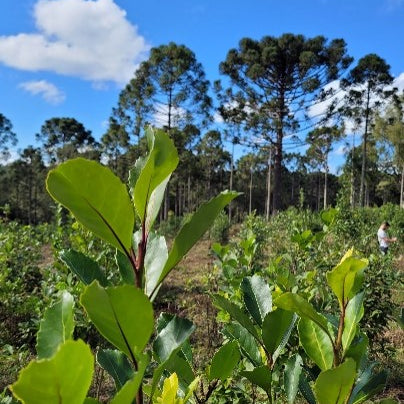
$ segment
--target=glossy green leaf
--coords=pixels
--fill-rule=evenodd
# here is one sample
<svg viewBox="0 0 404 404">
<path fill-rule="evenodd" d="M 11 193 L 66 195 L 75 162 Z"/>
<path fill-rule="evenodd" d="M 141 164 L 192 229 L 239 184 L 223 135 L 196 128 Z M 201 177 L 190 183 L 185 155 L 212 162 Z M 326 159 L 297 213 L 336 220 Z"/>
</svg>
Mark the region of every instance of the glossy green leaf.
<svg viewBox="0 0 404 404">
<path fill-rule="evenodd" d="M 145 229 L 147 234 L 151 230 L 157 216 L 160 210 L 161 205 L 163 200 L 168 183 L 172 175 L 168 175 L 152 192 L 148 201 L 146 216 Z"/>
<path fill-rule="evenodd" d="M 246 307 L 250 314 L 258 325 L 261 325 L 267 313 L 271 312 L 272 308 L 272 298 L 270 290 L 268 285 L 263 278 L 257 275 L 253 275 L 252 277 L 245 277 L 242 281 L 240 286 L 243 292 L 244 303 Z"/>
<path fill-rule="evenodd" d="M 351 255 L 353 251 L 349 251 L 344 257 L 340 263 L 331 271 L 327 273 L 327 280 L 329 285 L 337 297 L 341 308 L 349 301 L 358 291 L 363 283 L 365 269 L 368 265 L 368 259 L 359 259 Z"/>
<path fill-rule="evenodd" d="M 299 390 L 300 392 L 309 404 L 317 404 L 316 401 L 314 394 L 307 378 L 306 374 L 302 371 L 299 378 Z"/>
<path fill-rule="evenodd" d="M 236 341 L 232 341 L 221 346 L 219 350 L 214 354 L 212 361 L 209 374 L 209 380 L 219 379 L 224 382 L 231 374 L 240 359 L 240 354 L 237 342 Z"/>
<path fill-rule="evenodd" d="M 25 368 L 20 373 L 18 379 L 11 387 L 14 395 L 25 404 L 82 404 L 86 397 L 87 392 L 90 386 L 94 368 L 94 359 L 90 349 L 82 340 L 76 341 L 69 340 L 62 344 L 58 350 L 52 358 L 33 361 Z"/>
<path fill-rule="evenodd" d="M 187 386 L 195 379 L 195 375 L 193 370 L 191 366 L 186 359 L 182 356 L 180 350 L 177 354 L 172 356 L 169 361 L 165 362 L 165 369 L 172 373 L 176 373 L 179 379 L 180 386 L 183 391 L 185 391 Z"/>
<path fill-rule="evenodd" d="M 132 378 L 134 371 L 130 363 L 127 358 L 122 352 L 117 350 L 103 349 L 99 349 L 96 358 L 99 365 L 108 372 L 108 373 L 114 380 L 117 392 L 119 391 L 126 382 Z"/>
<path fill-rule="evenodd" d="M 289 327 L 285 332 L 275 351 L 272 356 L 274 363 L 278 357 L 282 352 L 282 351 L 285 347 L 288 341 L 296 322 L 299 317 L 294 312 L 292 320 L 290 323 Z"/>
<path fill-rule="evenodd" d="M 37 343 L 36 347 L 39 360 L 52 357 L 60 345 L 66 341 L 72 339 L 74 327 L 74 315 L 73 310 L 74 304 L 74 300 L 72 295 L 65 290 L 62 295 L 61 300 L 54 305 L 47 309 L 41 322 L 37 337 Z"/>
<path fill-rule="evenodd" d="M 82 253 L 71 249 L 61 253 L 60 258 L 69 268 L 73 273 L 75 273 L 82 282 L 87 285 L 96 280 L 103 286 L 108 286 L 108 281 L 104 273 L 99 266 L 97 262 L 91 259 Z"/>
<path fill-rule="evenodd" d="M 217 216 L 227 204 L 240 194 L 235 192 L 224 191 L 214 198 L 207 202 L 201 205 L 197 211 L 192 216 L 183 226 L 180 230 L 174 241 L 165 266 L 159 280 L 160 284 L 172 269 L 176 265 L 211 226 Z"/>
<path fill-rule="evenodd" d="M 175 316 L 160 332 L 156 338 L 153 345 L 153 349 L 160 363 L 166 361 L 174 351 L 182 345 L 189 337 L 195 328 L 192 322 L 186 319 Z"/>
<path fill-rule="evenodd" d="M 222 332 L 227 337 L 232 340 L 236 340 L 239 344 L 240 348 L 242 352 L 251 362 L 254 366 L 258 366 L 262 365 L 262 360 L 256 340 L 245 328 L 238 323 L 232 322 L 234 323 L 226 324 Z"/>
<path fill-rule="evenodd" d="M 128 251 L 131 246 L 134 223 L 134 211 L 126 187 L 110 169 L 96 162 L 81 158 L 77 158 L 63 163 L 48 173 L 46 184 L 47 190 L 52 197 L 72 212 L 76 219 L 96 235 L 108 242 L 123 252 Z"/>
<path fill-rule="evenodd" d="M 213 300 L 214 304 L 229 313 L 231 317 L 235 320 L 242 326 L 258 341 L 260 341 L 260 337 L 253 323 L 247 315 L 238 306 L 222 296 L 218 295 L 214 295 Z"/>
<path fill-rule="evenodd" d="M 314 392 L 318 402 L 318 404 L 344 404 L 349 396 L 355 379 L 356 371 L 356 366 L 354 361 L 349 358 L 345 362 L 338 366 L 338 367 L 321 372 L 316 381 L 314 387 Z"/>
<path fill-rule="evenodd" d="M 145 259 L 145 274 L 146 280 L 145 289 L 145 293 L 152 299 L 156 296 L 156 292 L 152 297 L 153 290 L 157 292 L 156 286 L 157 287 L 163 269 L 168 257 L 168 252 L 166 242 L 164 236 L 159 236 L 153 233 L 150 233 L 148 239 L 146 254 Z"/>
<path fill-rule="evenodd" d="M 369 343 L 369 339 L 365 334 L 361 333 L 350 345 L 344 355 L 344 359 L 348 357 L 354 359 L 357 365 L 357 369 L 361 368 L 367 360 L 367 351 Z"/>
<path fill-rule="evenodd" d="M 102 288 L 97 282 L 93 282 L 91 285 L 87 286 L 81 296 L 81 303 L 85 309 L 91 320 L 102 335 L 116 347 L 126 354 L 130 358 L 139 354 L 145 347 L 153 331 L 154 322 L 152 305 L 147 297 L 141 290 L 129 285 L 123 285 L 115 287 Z"/>
<path fill-rule="evenodd" d="M 278 347 L 281 343 L 284 338 L 288 333 L 291 325 L 294 317 L 294 312 L 288 311 L 279 308 L 267 314 L 264 320 L 262 327 L 262 338 L 265 346 L 269 353 L 273 355 Z"/>
<path fill-rule="evenodd" d="M 313 321 L 318 325 L 329 335 L 328 327 L 328 323 L 326 318 L 316 312 L 312 305 L 303 298 L 295 293 L 288 292 L 281 295 L 280 297 L 276 299 L 275 304 L 278 307 L 285 310 L 293 311 L 301 317 L 307 318 Z"/>
<path fill-rule="evenodd" d="M 286 363 L 284 377 L 284 384 L 286 395 L 288 399 L 288 403 L 290 404 L 294 403 L 298 390 L 299 386 L 299 381 L 302 370 L 303 361 L 300 355 L 296 354 L 288 359 Z"/>
<path fill-rule="evenodd" d="M 308 356 L 319 366 L 321 370 L 326 370 L 331 368 L 333 364 L 333 346 L 327 334 L 317 324 L 310 320 L 304 317 L 299 320 L 298 327 L 300 342 Z"/>
<path fill-rule="evenodd" d="M 135 285 L 136 281 L 135 280 L 135 273 L 132 265 L 129 259 L 125 254 L 118 250 L 116 250 L 115 258 L 121 278 L 123 283 L 131 285 Z"/>
<path fill-rule="evenodd" d="M 271 388 L 272 378 L 272 374 L 267 366 L 262 366 L 254 368 L 252 371 L 244 371 L 240 372 L 240 375 L 248 379 L 252 383 L 262 388 L 266 392 L 270 392 Z"/>
<path fill-rule="evenodd" d="M 345 313 L 344 324 L 344 328 L 342 336 L 342 344 L 344 352 L 348 349 L 353 339 L 356 334 L 359 322 L 363 316 L 364 312 L 363 301 L 364 295 L 364 291 L 354 296 L 349 302 L 346 309 Z"/>
<path fill-rule="evenodd" d="M 386 384 L 388 375 L 387 371 L 382 371 L 376 374 L 372 374 L 372 370 L 367 369 L 359 376 L 358 381 L 353 390 L 348 404 L 358 404 L 370 399 L 383 390 Z"/>
<path fill-rule="evenodd" d="M 146 135 L 148 139 L 150 152 L 144 165 L 137 179 L 134 189 L 134 202 L 137 213 L 142 222 L 148 220 L 146 216 L 148 204 L 153 191 L 164 181 L 166 181 L 168 176 L 174 171 L 178 164 L 178 154 L 173 142 L 166 133 L 161 130 L 154 130 L 148 127 Z"/>
<path fill-rule="evenodd" d="M 146 368 L 149 363 L 149 357 L 143 353 L 138 356 L 138 370 L 134 374 L 132 378 L 126 382 L 124 386 L 120 389 L 111 401 L 110 404 L 133 404 L 136 395 L 141 385 Z"/>
</svg>

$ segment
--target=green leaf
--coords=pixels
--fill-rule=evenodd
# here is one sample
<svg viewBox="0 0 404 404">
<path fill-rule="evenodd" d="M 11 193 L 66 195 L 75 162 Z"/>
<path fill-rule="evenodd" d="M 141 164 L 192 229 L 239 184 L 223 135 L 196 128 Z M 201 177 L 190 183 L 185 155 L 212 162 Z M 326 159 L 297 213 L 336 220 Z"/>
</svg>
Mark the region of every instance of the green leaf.
<svg viewBox="0 0 404 404">
<path fill-rule="evenodd" d="M 178 354 L 172 356 L 169 361 L 166 361 L 164 366 L 166 370 L 167 370 L 171 373 L 176 373 L 178 377 L 180 382 L 180 386 L 183 391 L 185 391 L 187 386 L 195 379 L 195 375 L 192 368 L 188 362 L 181 356 L 181 352 L 176 353 Z"/>
<path fill-rule="evenodd" d="M 348 357 L 354 359 L 357 365 L 357 369 L 361 368 L 363 364 L 367 361 L 367 350 L 369 343 L 369 338 L 363 333 L 351 343 L 348 349 L 344 354 L 344 358 Z"/>
<path fill-rule="evenodd" d="M 309 404 L 317 404 L 316 401 L 315 397 L 308 380 L 304 372 L 301 372 L 299 379 L 299 390 L 303 396 Z"/>
<path fill-rule="evenodd" d="M 134 371 L 131 366 L 126 356 L 120 351 L 116 350 L 105 349 L 100 349 L 97 353 L 97 361 L 101 367 L 107 371 L 110 376 L 114 379 L 116 390 L 119 391 L 126 382 L 132 378 Z"/>
<path fill-rule="evenodd" d="M 344 404 L 349 396 L 355 379 L 356 371 L 356 366 L 354 361 L 349 358 L 342 364 L 335 368 L 321 372 L 316 381 L 314 387 L 314 392 L 319 404 Z"/>
<path fill-rule="evenodd" d="M 260 341 L 260 338 L 256 329 L 253 323 L 247 315 L 242 311 L 240 307 L 239 307 L 222 296 L 218 295 L 214 295 L 213 299 L 213 303 L 217 306 L 229 313 L 231 317 L 235 320 L 242 326 L 258 341 Z"/>
<path fill-rule="evenodd" d="M 40 359 L 48 358 L 52 357 L 60 345 L 66 341 L 72 339 L 74 327 L 74 314 L 73 312 L 74 300 L 72 295 L 65 290 L 62 295 L 61 300 L 54 305 L 47 309 L 41 322 L 37 337 L 37 345 L 36 345 L 38 357 Z"/>
<path fill-rule="evenodd" d="M 294 403 L 295 397 L 296 397 L 299 385 L 299 381 L 302 370 L 303 361 L 300 355 L 296 354 L 288 359 L 286 363 L 285 370 L 284 378 L 285 390 L 288 400 L 288 404 Z"/>
<path fill-rule="evenodd" d="M 255 367 L 252 371 L 240 371 L 240 375 L 248 379 L 252 383 L 262 388 L 267 393 L 271 391 L 272 375 L 268 367 L 266 366 Z"/>
<path fill-rule="evenodd" d="M 115 258 L 121 278 L 123 283 L 131 285 L 135 285 L 135 273 L 132 265 L 128 257 L 120 251 L 116 250 Z"/>
<path fill-rule="evenodd" d="M 75 273 L 82 282 L 87 285 L 96 280 L 103 286 L 107 286 L 109 282 L 97 262 L 91 259 L 82 253 L 71 249 L 61 253 L 60 258 L 70 269 L 74 273 Z"/>
<path fill-rule="evenodd" d="M 251 277 L 246 277 L 242 280 L 241 284 L 241 288 L 243 292 L 244 296 L 244 303 L 247 309 L 251 315 L 258 325 L 261 325 L 267 313 L 271 312 L 272 308 L 272 298 L 270 290 L 268 285 L 262 277 L 255 275 Z"/>
<path fill-rule="evenodd" d="M 157 399 L 157 402 L 165 404 L 176 404 L 178 403 L 177 399 L 178 385 L 178 378 L 177 376 L 174 372 L 172 375 L 164 380 L 162 394 L 160 395 L 162 396 Z"/>
<path fill-rule="evenodd" d="M 301 317 L 307 318 L 311 320 L 321 327 L 327 334 L 331 338 L 329 334 L 328 327 L 328 323 L 327 319 L 316 312 L 312 305 L 303 298 L 295 293 L 288 292 L 283 294 L 278 298 L 276 299 L 275 304 L 278 307 L 285 310 L 293 311 Z"/>
<path fill-rule="evenodd" d="M 348 349 L 357 331 L 357 327 L 364 313 L 363 300 L 364 296 L 364 292 L 355 295 L 349 302 L 346 309 L 345 313 L 344 324 L 344 328 L 342 336 L 342 344 L 344 352 Z"/>
<path fill-rule="evenodd" d="M 97 399 L 89 397 L 88 397 L 84 400 L 83 404 L 101 404 Z"/>
<path fill-rule="evenodd" d="M 130 380 L 128 380 L 111 401 L 110 404 L 133 404 L 136 395 L 141 385 L 146 368 L 149 362 L 149 357 L 143 353 L 138 356 L 138 369 Z"/>
<path fill-rule="evenodd" d="M 349 404 L 358 404 L 363 402 L 371 398 L 383 390 L 386 384 L 387 379 L 388 375 L 387 371 L 382 371 L 376 374 L 373 374 L 373 370 L 374 366 L 368 366 L 359 376 L 357 379 L 357 382 L 352 392 L 349 402 Z"/>
<path fill-rule="evenodd" d="M 162 183 L 166 181 L 168 176 L 174 171 L 178 164 L 178 154 L 173 142 L 166 133 L 161 130 L 154 131 L 148 127 L 147 133 L 150 151 L 147 160 L 142 169 L 137 179 L 134 189 L 134 202 L 137 213 L 142 223 L 147 220 L 154 221 L 154 219 L 146 217 L 147 209 L 153 191 Z M 149 211 L 154 215 L 154 207 Z"/>
<path fill-rule="evenodd" d="M 184 318 L 175 316 L 160 332 L 156 338 L 153 345 L 153 349 L 157 357 L 159 362 L 162 363 L 168 359 L 172 353 L 174 351 L 182 345 L 189 337 L 195 328 L 192 322 Z"/>
<path fill-rule="evenodd" d="M 232 341 L 220 347 L 213 357 L 212 362 L 210 369 L 209 376 L 209 380 L 219 379 L 223 382 L 229 377 L 240 359 L 240 353 L 238 347 L 237 341 Z"/>
<path fill-rule="evenodd" d="M 58 202 L 70 210 L 77 220 L 99 237 L 108 242 L 123 252 L 128 251 L 131 247 L 134 218 L 133 208 L 125 185 L 114 175 L 110 169 L 96 162 L 81 158 L 77 158 L 63 163 L 48 173 L 46 184 L 49 194 Z"/>
<path fill-rule="evenodd" d="M 154 321 L 152 305 L 147 297 L 141 290 L 129 285 L 123 285 L 115 287 L 102 288 L 97 282 L 93 282 L 91 285 L 87 286 L 81 296 L 81 303 L 85 309 L 91 320 L 102 335 L 116 347 L 126 354 L 131 359 L 142 352 L 148 342 L 153 330 Z"/>
<path fill-rule="evenodd" d="M 160 210 L 161 205 L 164 197 L 166 188 L 172 174 L 170 174 L 154 189 L 150 196 L 147 207 L 145 228 L 147 234 L 150 231 Z"/>
<path fill-rule="evenodd" d="M 288 311 L 279 308 L 267 314 L 264 320 L 262 327 L 262 336 L 264 344 L 269 353 L 273 355 L 280 344 L 289 330 L 292 322 L 294 318 L 294 312 Z"/>
<path fill-rule="evenodd" d="M 231 324 L 226 324 L 222 332 L 227 337 L 232 340 L 236 340 L 239 344 L 240 348 L 242 352 L 251 362 L 254 366 L 258 366 L 262 365 L 262 360 L 257 343 L 254 337 L 242 326 L 238 323 L 229 323 Z"/>
<path fill-rule="evenodd" d="M 274 363 L 278 357 L 282 352 L 282 351 L 285 347 L 288 341 L 292 331 L 298 318 L 298 317 L 294 312 L 292 320 L 290 323 L 289 327 L 285 332 L 275 351 L 272 356 L 273 358 Z"/>
<path fill-rule="evenodd" d="M 146 280 L 145 289 L 145 293 L 152 299 L 156 296 L 157 292 L 152 295 L 153 291 L 157 291 L 157 287 L 159 280 L 160 276 L 162 272 L 168 256 L 168 252 L 166 242 L 164 236 L 159 236 L 153 233 L 150 233 L 148 238 L 146 254 L 145 259 L 145 274 Z"/>
<path fill-rule="evenodd" d="M 314 322 L 306 318 L 300 318 L 298 325 L 299 336 L 300 342 L 308 356 L 319 366 L 321 370 L 326 370 L 332 368 L 334 356 L 333 353 L 333 346 L 327 334 Z"/>
<path fill-rule="evenodd" d="M 343 258 L 341 262 L 331 271 L 327 273 L 327 280 L 329 285 L 337 297 L 341 308 L 345 306 L 348 301 L 355 295 L 362 285 L 364 277 L 364 271 L 368 264 L 368 260 L 364 259 L 359 259 L 350 255 L 353 251 L 349 251 Z"/>
<path fill-rule="evenodd" d="M 44 359 L 32 362 L 20 372 L 18 379 L 11 387 L 13 394 L 25 404 L 82 404 L 86 397 L 87 392 L 90 386 L 94 368 L 94 359 L 90 349 L 82 340 L 76 341 L 69 340 L 62 345 L 51 359 Z"/>
<path fill-rule="evenodd" d="M 175 265 L 179 262 L 192 247 L 203 235 L 213 223 L 218 214 L 219 214 L 226 205 L 240 194 L 235 192 L 224 191 L 214 198 L 207 202 L 201 205 L 197 211 L 192 216 L 183 226 L 180 230 L 174 241 L 166 263 L 159 280 L 158 285 L 162 282 Z"/>
</svg>

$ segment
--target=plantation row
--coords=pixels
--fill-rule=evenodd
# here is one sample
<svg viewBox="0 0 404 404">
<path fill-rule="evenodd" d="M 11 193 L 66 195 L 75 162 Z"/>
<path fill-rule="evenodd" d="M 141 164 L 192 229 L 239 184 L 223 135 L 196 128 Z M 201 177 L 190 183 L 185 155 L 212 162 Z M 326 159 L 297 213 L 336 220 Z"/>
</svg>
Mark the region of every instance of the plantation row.
<svg viewBox="0 0 404 404">
<path fill-rule="evenodd" d="M 402 246 L 398 242 L 385 257 L 379 253 L 375 233 L 382 220 L 389 220 L 393 234 L 403 241 L 404 211 L 395 205 L 351 210 L 341 198 L 336 208 L 317 213 L 292 208 L 275 216 L 268 222 L 254 214 L 247 216 L 241 226 L 231 226 L 223 210 L 237 194 L 225 191 L 204 204 L 191 216 L 184 217 L 181 223 L 166 221 L 153 230 L 167 182 L 178 160 L 174 145 L 163 132 L 149 133 L 150 152 L 147 157 L 138 161 L 129 178 L 129 189 L 105 167 L 84 159 L 71 160 L 51 171 L 47 180 L 47 188 L 52 197 L 71 211 L 72 217 L 59 207 L 56 225 L 24 226 L 5 221 L 0 223 L 0 320 L 4 326 L 0 330 L 2 403 L 11 403 L 18 399 L 26 403 L 56 402 L 169 403 L 360 403 L 379 396 L 385 385 L 395 387 L 400 350 L 389 341 L 386 331 L 399 334 L 400 273 L 403 263 L 399 256 Z M 193 255 L 191 247 L 205 243 L 203 235 L 210 240 L 213 264 L 182 268 L 181 258 Z M 206 306 L 191 310 L 188 302 L 207 295 Z M 209 341 L 200 340 L 201 327 L 209 327 Z M 181 290 L 175 289 L 174 278 L 182 281 Z M 183 316 L 192 311 L 194 317 Z"/>
</svg>

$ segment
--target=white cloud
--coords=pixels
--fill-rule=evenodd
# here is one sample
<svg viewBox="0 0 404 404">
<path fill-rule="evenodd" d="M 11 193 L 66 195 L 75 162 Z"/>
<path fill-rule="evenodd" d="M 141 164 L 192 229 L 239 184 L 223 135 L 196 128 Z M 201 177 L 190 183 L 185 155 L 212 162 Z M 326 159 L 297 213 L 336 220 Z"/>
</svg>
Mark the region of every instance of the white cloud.
<svg viewBox="0 0 404 404">
<path fill-rule="evenodd" d="M 56 105 L 62 103 L 66 98 L 64 93 L 53 84 L 45 80 L 41 80 L 39 81 L 31 81 L 20 83 L 19 87 L 32 94 L 33 95 L 39 95 L 47 102 L 51 104 Z"/>
<path fill-rule="evenodd" d="M 38 0 L 34 8 L 34 16 L 37 33 L 22 33 L 11 36 L 0 36 L 0 63 L 23 70 L 34 71 L 46 70 L 65 75 L 74 76 L 95 82 L 112 81 L 122 84 L 126 83 L 132 76 L 138 64 L 144 57 L 149 48 L 144 38 L 137 33 L 137 27 L 131 24 L 126 17 L 126 12 L 111 0 Z"/>
<path fill-rule="evenodd" d="M 404 91 L 404 73 L 403 71 L 393 82 L 393 86 L 398 88 L 399 93 Z"/>
</svg>

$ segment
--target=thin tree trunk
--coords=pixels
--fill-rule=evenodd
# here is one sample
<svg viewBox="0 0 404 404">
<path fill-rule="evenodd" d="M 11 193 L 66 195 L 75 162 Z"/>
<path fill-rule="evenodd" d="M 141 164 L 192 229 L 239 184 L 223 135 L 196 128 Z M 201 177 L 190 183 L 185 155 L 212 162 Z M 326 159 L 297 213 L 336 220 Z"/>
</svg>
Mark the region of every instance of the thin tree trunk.
<svg viewBox="0 0 404 404">
<path fill-rule="evenodd" d="M 400 205 L 404 210 L 404 166 L 403 164 L 401 178 L 400 195 Z"/>
<path fill-rule="evenodd" d="M 329 171 L 328 162 L 328 154 L 326 154 L 325 161 L 325 168 L 324 187 L 324 201 L 323 208 L 324 210 L 327 209 L 327 199 L 328 175 L 328 169 Z"/>
<path fill-rule="evenodd" d="M 270 211 L 270 204 L 271 184 L 271 176 L 272 156 L 272 147 L 270 146 L 269 152 L 268 165 L 267 184 L 267 188 L 266 207 L 266 220 L 269 221 Z"/>
<path fill-rule="evenodd" d="M 354 175 L 354 156 L 355 138 L 355 134 L 353 134 L 352 145 L 352 155 L 351 160 L 352 158 L 351 175 L 351 185 L 350 200 L 351 208 L 354 208 L 355 204 L 355 189 L 354 184 L 355 186 Z"/>
<path fill-rule="evenodd" d="M 251 165 L 250 170 L 250 174 L 249 191 L 249 214 L 251 214 L 252 210 L 252 188 L 253 174 L 253 170 Z"/>
<path fill-rule="evenodd" d="M 231 192 L 233 188 L 233 172 L 234 154 L 234 142 L 232 142 L 232 151 L 231 158 L 230 177 L 229 186 Z M 231 222 L 232 216 L 232 203 L 230 202 L 228 206 L 228 215 L 229 223 Z"/>
<path fill-rule="evenodd" d="M 365 180 L 367 157 L 367 140 L 368 134 L 369 116 L 370 92 L 369 85 L 368 83 L 367 100 L 365 116 L 365 129 L 363 137 L 362 150 L 362 166 L 361 171 L 360 194 L 360 206 L 363 207 L 364 205 L 364 200 L 365 194 L 364 196 L 365 186 Z"/>
</svg>

